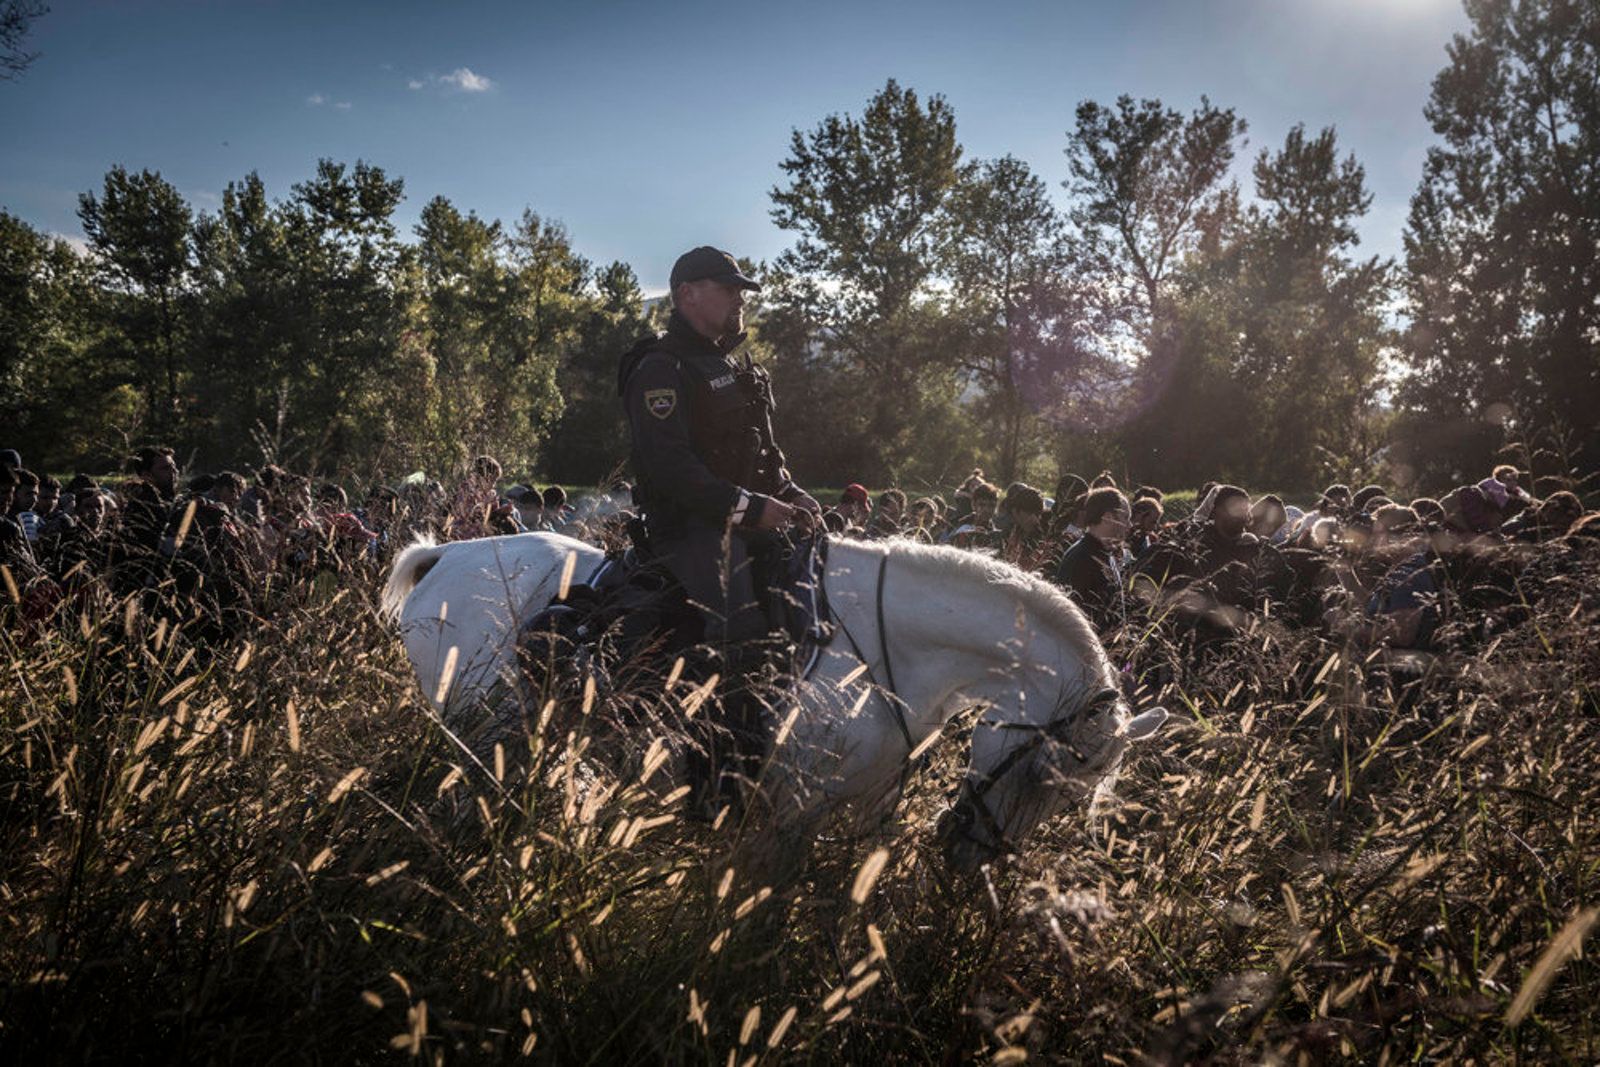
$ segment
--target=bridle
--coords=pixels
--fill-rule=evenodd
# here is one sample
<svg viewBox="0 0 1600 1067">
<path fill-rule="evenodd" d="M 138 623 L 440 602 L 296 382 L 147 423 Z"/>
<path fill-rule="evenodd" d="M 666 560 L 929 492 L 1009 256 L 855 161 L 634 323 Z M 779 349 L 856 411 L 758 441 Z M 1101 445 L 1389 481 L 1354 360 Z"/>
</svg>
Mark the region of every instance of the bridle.
<svg viewBox="0 0 1600 1067">
<path fill-rule="evenodd" d="M 985 798 L 996 784 L 1048 741 L 1066 746 L 1076 760 L 1087 765 L 1090 761 L 1069 741 L 1068 730 L 1084 714 L 1114 703 L 1121 697 L 1116 689 L 1105 687 L 1094 692 L 1072 715 L 1055 715 L 1045 724 L 999 723 L 993 728 L 1029 732 L 1031 736 L 1013 748 L 985 778 L 981 785 L 973 785 L 971 774 L 963 776 L 961 796 L 951 814 L 955 833 L 993 855 L 1013 854 L 1018 851 L 1008 839 Z M 880 562 L 876 583 L 876 617 L 880 654 L 886 685 L 878 683 L 869 661 L 841 616 L 834 616 L 857 658 L 864 665 L 868 681 L 884 694 L 910 755 L 917 747 L 906 716 L 906 703 L 896 690 L 884 611 L 884 595 L 889 554 L 886 550 Z M 981 821 L 991 840 L 976 837 L 972 832 L 973 821 Z M 902 769 L 901 788 L 912 767 L 909 760 Z"/>
<path fill-rule="evenodd" d="M 1068 735 L 1069 728 L 1086 713 L 1115 703 L 1121 695 L 1114 689 L 1107 687 L 1096 691 L 1070 715 L 1054 716 L 1044 724 L 1018 723 L 1000 723 L 991 728 L 1027 732 L 1031 735 L 1009 751 L 996 767 L 985 775 L 982 784 L 974 785 L 970 774 L 963 776 L 961 796 L 949 814 L 954 833 L 993 856 L 1010 855 L 1019 851 L 1007 836 L 986 800 L 987 794 L 1009 773 L 1047 742 L 1064 745 L 1078 762 L 1088 765 L 1090 761 L 1073 745 Z M 981 822 L 990 839 L 980 838 L 972 833 L 973 822 Z"/>
</svg>

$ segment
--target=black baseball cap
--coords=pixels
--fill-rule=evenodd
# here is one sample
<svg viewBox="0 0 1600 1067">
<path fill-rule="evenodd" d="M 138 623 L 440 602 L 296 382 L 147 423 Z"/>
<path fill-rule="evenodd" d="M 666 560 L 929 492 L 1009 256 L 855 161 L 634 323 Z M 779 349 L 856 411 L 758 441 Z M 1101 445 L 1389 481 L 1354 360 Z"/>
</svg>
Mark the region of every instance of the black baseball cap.
<svg viewBox="0 0 1600 1067">
<path fill-rule="evenodd" d="M 738 285 L 742 288 L 750 290 L 760 290 L 760 284 L 742 273 L 736 260 L 731 254 L 711 246 L 700 246 L 685 253 L 678 258 L 671 271 L 669 286 L 674 290 L 682 283 L 704 280 L 714 280 Z"/>
</svg>

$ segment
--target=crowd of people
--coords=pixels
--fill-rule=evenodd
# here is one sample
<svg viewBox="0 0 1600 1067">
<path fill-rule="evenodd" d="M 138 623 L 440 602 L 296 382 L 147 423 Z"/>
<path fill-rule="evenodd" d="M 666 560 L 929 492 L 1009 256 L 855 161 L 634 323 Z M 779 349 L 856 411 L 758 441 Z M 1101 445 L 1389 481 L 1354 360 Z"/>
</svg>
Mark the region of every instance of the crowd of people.
<svg viewBox="0 0 1600 1067">
<path fill-rule="evenodd" d="M 354 504 L 346 488 L 267 464 L 246 476 L 227 470 L 182 478 L 172 449 L 154 446 L 138 449 L 115 480 L 78 474 L 66 482 L 28 470 L 16 449 L 0 449 L 0 603 L 13 605 L 12 617 L 24 625 L 38 624 L 65 602 L 101 588 L 117 596 L 141 595 L 149 607 L 190 619 L 196 636 L 216 638 L 237 632 L 254 616 L 325 574 L 358 569 L 378 570 L 394 552 L 421 534 L 443 541 L 547 529 L 590 537 L 561 486 L 498 488 L 502 472 L 494 458 L 479 457 L 452 488 L 416 474 L 396 486 L 376 485 Z"/>
<path fill-rule="evenodd" d="M 1368 643 L 1427 650 L 1465 587 L 1507 589 L 1531 557 L 1513 546 L 1592 544 L 1600 535 L 1600 514 L 1588 513 L 1572 489 L 1544 484 L 1542 499 L 1529 493 L 1524 472 L 1500 465 L 1489 476 L 1439 497 L 1397 501 L 1381 486 L 1330 485 L 1307 507 L 1221 483 L 1201 486 L 1193 512 L 1174 519 L 1162 491 L 1147 485 L 1125 490 L 1108 472 L 1089 480 L 1065 474 L 1050 495 L 1019 481 L 1001 490 L 977 470 L 948 493 L 912 497 L 895 487 L 873 494 L 851 483 L 821 518 L 835 536 L 910 539 L 987 553 L 1060 584 L 1104 634 L 1122 625 L 1138 606 L 1157 604 L 1200 634 L 1228 634 L 1254 614 Z M 396 486 L 377 485 L 353 503 L 345 488 L 266 464 L 247 477 L 229 470 L 182 479 L 172 449 L 151 446 L 135 452 L 116 481 L 78 474 L 66 483 L 28 471 L 16 450 L 0 450 L 0 561 L 13 616 L 26 626 L 94 586 L 120 596 L 137 594 L 191 616 L 197 634 L 224 637 L 322 573 L 381 567 L 393 552 L 423 533 L 441 541 L 550 529 L 614 548 L 627 541 L 627 484 L 570 504 L 562 487 L 503 486 L 500 464 L 480 456 L 451 487 L 415 474 Z"/>
<path fill-rule="evenodd" d="M 1526 567 L 1577 548 L 1581 556 L 1600 541 L 1600 513 L 1586 512 L 1580 497 L 1560 479 L 1541 484 L 1542 498 L 1528 492 L 1526 473 L 1502 464 L 1480 481 L 1459 486 L 1443 496 L 1398 501 L 1381 485 L 1331 484 L 1305 509 L 1270 493 L 1254 497 L 1236 485 L 1209 483 L 1199 488 L 1192 512 L 1169 518 L 1165 493 L 1148 485 L 1125 491 L 1107 471 L 1088 481 L 1069 473 L 1059 480 L 1051 497 L 1020 481 L 1000 490 L 975 469 L 947 503 L 940 495 L 910 499 L 899 489 L 885 490 L 873 502 L 863 486 L 849 485 L 824 521 L 838 533 L 873 538 L 896 536 L 984 551 L 1055 582 L 1071 595 L 1103 634 L 1122 626 L 1137 607 L 1155 607 L 1178 626 L 1205 637 L 1234 634 L 1252 616 L 1272 616 L 1290 625 L 1320 627 L 1333 637 L 1405 649 L 1431 649 L 1438 629 L 1452 611 L 1479 610 L 1492 626 L 1493 611 L 1515 597 L 1516 578 Z M 1553 546 L 1543 556 L 1533 546 Z"/>
</svg>

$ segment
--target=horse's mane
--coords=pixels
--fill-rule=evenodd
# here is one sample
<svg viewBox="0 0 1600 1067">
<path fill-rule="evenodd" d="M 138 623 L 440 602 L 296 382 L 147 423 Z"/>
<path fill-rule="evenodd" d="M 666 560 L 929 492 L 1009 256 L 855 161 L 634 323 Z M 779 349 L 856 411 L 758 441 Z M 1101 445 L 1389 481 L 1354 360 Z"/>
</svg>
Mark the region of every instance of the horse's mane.
<svg viewBox="0 0 1600 1067">
<path fill-rule="evenodd" d="M 891 554 L 897 563 L 904 562 L 923 574 L 945 581 L 958 576 L 979 585 L 1002 586 L 1014 592 L 1026 610 L 1038 618 L 1040 622 L 1072 643 L 1086 663 L 1102 674 L 1110 671 L 1110 662 L 1091 624 L 1080 609 L 1065 592 L 1053 584 L 1003 561 L 967 550 L 944 545 L 930 545 L 904 539 L 895 538 L 882 542 L 849 541 L 853 547 L 874 553 Z"/>
</svg>

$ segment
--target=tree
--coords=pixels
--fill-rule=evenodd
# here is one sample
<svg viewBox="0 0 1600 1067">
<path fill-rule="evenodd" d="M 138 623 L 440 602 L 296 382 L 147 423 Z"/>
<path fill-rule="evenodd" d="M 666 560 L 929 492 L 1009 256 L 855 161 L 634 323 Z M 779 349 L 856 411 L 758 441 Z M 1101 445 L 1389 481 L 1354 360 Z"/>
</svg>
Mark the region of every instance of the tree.
<svg viewBox="0 0 1600 1067">
<path fill-rule="evenodd" d="M 1327 128 L 1311 139 L 1298 124 L 1277 153 L 1260 152 L 1253 169 L 1257 202 L 1250 209 L 1238 247 L 1237 301 L 1240 309 L 1231 369 L 1257 415 L 1246 476 L 1256 483 L 1308 488 L 1317 479 L 1357 467 L 1373 445 L 1364 432 L 1383 383 L 1380 354 L 1391 338 L 1383 316 L 1390 297 L 1391 263 L 1374 257 L 1357 263 L 1346 254 L 1359 242 L 1355 223 L 1371 205 L 1362 167 L 1352 155 L 1339 160 L 1334 129 Z"/>
<path fill-rule="evenodd" d="M 573 250 L 564 226 L 526 211 L 509 238 L 500 223 L 461 213 L 445 198 L 437 197 L 425 206 L 416 231 L 425 298 L 426 346 L 432 355 L 439 394 L 435 423 L 436 458 L 448 466 L 483 451 L 493 453 L 512 469 L 527 468 L 534 462 L 542 437 L 562 409 L 555 372 L 580 318 L 587 263 Z"/>
<path fill-rule="evenodd" d="M 629 265 L 618 260 L 597 271 L 593 278 L 594 295 L 561 368 L 560 381 L 564 409 L 546 447 L 546 469 L 559 481 L 591 485 L 599 483 L 627 460 L 629 435 L 618 394 L 619 359 L 624 351 L 650 330 L 636 274 Z"/>
<path fill-rule="evenodd" d="M 78 214 L 89 244 L 99 263 L 104 280 L 119 296 L 117 317 L 137 368 L 152 428 L 159 432 L 170 432 L 181 418 L 179 385 L 185 314 L 184 299 L 191 259 L 191 211 L 178 190 L 157 173 L 146 170 L 133 175 L 119 165 L 106 174 L 102 194 L 85 193 L 80 196 Z"/>
<path fill-rule="evenodd" d="M 1054 328 L 1072 303 L 1064 277 L 1067 261 L 1062 220 L 1050 201 L 1046 185 L 1017 158 L 1008 156 L 967 169 L 949 201 L 950 232 L 947 255 L 954 319 L 964 324 L 959 346 L 961 366 L 980 391 L 984 420 L 998 438 L 995 465 L 1002 483 L 1013 481 L 1030 452 L 1039 449 L 1039 410 L 1055 404 L 1066 383 L 1059 379 L 1068 355 L 1077 349 L 1070 334 L 1059 338 Z"/>
<path fill-rule="evenodd" d="M 367 468 L 401 462 L 407 457 L 391 453 L 392 443 L 407 441 L 406 427 L 426 417 L 425 397 L 415 376 L 425 373 L 425 358 L 418 352 L 415 253 L 399 241 L 392 217 L 404 195 L 402 180 L 389 178 L 382 168 L 359 161 L 353 166 L 320 159 L 313 179 L 294 185 L 290 199 L 279 207 L 289 259 L 286 296 L 297 317 L 292 324 L 294 343 L 280 388 L 298 436 L 293 457 L 307 466 L 336 468 L 359 457 Z"/>
<path fill-rule="evenodd" d="M 833 114 L 808 133 L 792 132 L 789 157 L 781 164 L 790 184 L 771 190 L 773 221 L 800 236 L 794 246 L 778 257 L 778 272 L 797 277 L 797 284 L 778 287 L 774 297 L 790 297 L 811 317 L 807 340 L 827 350 L 850 377 L 862 411 L 858 476 L 877 481 L 888 480 L 914 453 L 909 431 L 927 406 L 940 404 L 951 392 L 952 375 L 933 347 L 925 307 L 938 266 L 946 200 L 957 181 L 960 156 L 953 111 L 941 96 L 926 101 L 891 80 L 869 102 L 860 119 Z"/>
<path fill-rule="evenodd" d="M 117 458 L 115 435 L 135 421 L 137 398 L 127 386 L 129 369 L 117 360 L 103 358 L 104 317 L 91 265 L 64 240 L 48 237 L 12 215 L 0 211 L 0 420 L 29 463 L 49 471 Z"/>
<path fill-rule="evenodd" d="M 1152 98 L 1136 102 L 1125 94 L 1110 108 L 1093 101 L 1080 102 L 1066 151 L 1071 179 L 1063 183 L 1074 199 L 1069 211 L 1079 268 L 1094 278 L 1109 306 L 1118 309 L 1142 335 L 1160 317 L 1163 289 L 1173 270 L 1194 250 L 1213 224 L 1230 216 L 1236 207 L 1237 191 L 1226 179 L 1247 124 L 1231 110 L 1215 108 L 1207 99 L 1188 117 Z"/>
<path fill-rule="evenodd" d="M 18 77 L 38 58 L 38 53 L 26 51 L 25 43 L 34 21 L 48 12 L 49 6 L 37 0 L 0 0 L 0 79 L 13 80 Z"/>
<path fill-rule="evenodd" d="M 1430 148 L 1405 235 L 1408 327 L 1403 353 L 1409 373 L 1399 394 L 1407 406 L 1430 413 L 1433 425 L 1453 424 L 1464 443 L 1486 444 L 1474 429 L 1503 421 L 1514 431 L 1572 431 L 1588 465 L 1600 462 L 1600 426 L 1595 399 L 1600 393 L 1600 97 L 1594 75 L 1600 68 L 1600 8 L 1588 0 L 1469 0 L 1470 30 L 1450 42 L 1449 63 L 1436 77 L 1425 113 L 1442 142 Z M 1456 454 L 1448 466 L 1471 468 L 1489 456 Z"/>
<path fill-rule="evenodd" d="M 1340 157 L 1332 128 L 1311 136 L 1296 125 L 1276 152 L 1260 151 L 1253 165 L 1255 201 L 1240 213 L 1218 219 L 1171 272 L 1162 301 L 1161 342 L 1166 348 L 1161 387 L 1122 434 L 1127 453 L 1145 476 L 1182 485 L 1220 477 L 1250 484 L 1304 490 L 1328 473 L 1344 474 L 1373 452 L 1374 410 L 1382 381 L 1380 352 L 1391 341 L 1383 313 L 1389 299 L 1390 264 L 1375 258 L 1357 262 L 1348 254 L 1357 242 L 1356 222 L 1371 203 L 1360 164 L 1352 156 Z"/>
</svg>

